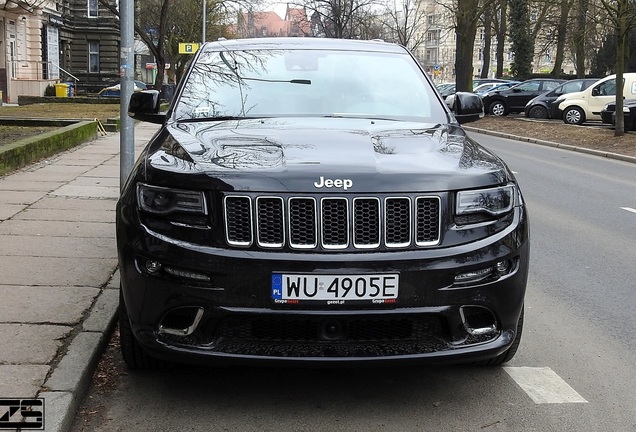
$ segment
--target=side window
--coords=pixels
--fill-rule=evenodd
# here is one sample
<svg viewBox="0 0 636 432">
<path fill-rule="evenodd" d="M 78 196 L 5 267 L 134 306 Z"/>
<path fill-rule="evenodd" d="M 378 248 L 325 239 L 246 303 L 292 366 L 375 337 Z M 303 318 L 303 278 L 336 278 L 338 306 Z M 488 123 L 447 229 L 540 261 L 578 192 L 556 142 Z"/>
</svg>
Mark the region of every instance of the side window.
<svg viewBox="0 0 636 432">
<path fill-rule="evenodd" d="M 99 42 L 93 41 L 88 43 L 88 49 L 89 73 L 98 73 L 100 70 L 100 59 Z"/>
<path fill-rule="evenodd" d="M 598 91 L 594 93 L 597 93 L 599 96 L 614 95 L 616 94 L 616 83 L 615 79 L 611 79 L 600 84 L 594 88 Z"/>
<path fill-rule="evenodd" d="M 543 84 L 543 91 L 546 91 L 555 89 L 560 83 L 556 82 L 549 81 L 545 81 Z"/>
<path fill-rule="evenodd" d="M 90 18 L 97 18 L 98 16 L 98 0 L 87 0 L 87 16 Z"/>
<path fill-rule="evenodd" d="M 522 91 L 533 92 L 539 90 L 540 83 L 535 81 L 531 81 L 523 84 L 516 87 L 514 87 L 520 91 Z"/>
<path fill-rule="evenodd" d="M 580 91 L 582 82 L 574 82 L 572 83 L 568 83 L 563 85 L 560 91 L 561 94 L 565 94 Z"/>
</svg>

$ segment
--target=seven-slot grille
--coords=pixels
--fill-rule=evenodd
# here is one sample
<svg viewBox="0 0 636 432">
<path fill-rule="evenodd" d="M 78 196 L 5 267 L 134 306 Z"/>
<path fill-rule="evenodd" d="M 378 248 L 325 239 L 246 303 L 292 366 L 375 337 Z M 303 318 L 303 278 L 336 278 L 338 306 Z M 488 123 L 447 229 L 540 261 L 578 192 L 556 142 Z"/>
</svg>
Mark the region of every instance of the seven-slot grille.
<svg viewBox="0 0 636 432">
<path fill-rule="evenodd" d="M 224 206 L 226 241 L 230 246 L 247 247 L 255 244 L 262 248 L 279 249 L 288 246 L 294 249 L 315 249 L 320 248 L 328 250 L 398 248 L 435 246 L 440 241 L 440 200 L 439 196 L 355 197 L 298 197 L 260 196 L 256 197 L 231 195 L 224 198 Z"/>
</svg>

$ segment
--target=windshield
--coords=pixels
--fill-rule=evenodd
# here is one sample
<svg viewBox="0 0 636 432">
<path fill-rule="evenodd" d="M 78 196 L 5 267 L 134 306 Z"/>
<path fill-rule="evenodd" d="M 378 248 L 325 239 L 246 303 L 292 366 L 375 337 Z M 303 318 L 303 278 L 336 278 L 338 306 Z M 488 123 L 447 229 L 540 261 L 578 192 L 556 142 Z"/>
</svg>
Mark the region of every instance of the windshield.
<svg viewBox="0 0 636 432">
<path fill-rule="evenodd" d="M 438 123 L 446 123 L 446 115 L 432 88 L 415 62 L 408 54 L 376 52 L 321 50 L 262 50 L 236 51 L 210 51 L 201 53 L 187 78 L 181 95 L 174 108 L 174 118 L 179 121 L 214 118 L 305 116 L 360 116 L 374 118 L 406 119 Z"/>
</svg>

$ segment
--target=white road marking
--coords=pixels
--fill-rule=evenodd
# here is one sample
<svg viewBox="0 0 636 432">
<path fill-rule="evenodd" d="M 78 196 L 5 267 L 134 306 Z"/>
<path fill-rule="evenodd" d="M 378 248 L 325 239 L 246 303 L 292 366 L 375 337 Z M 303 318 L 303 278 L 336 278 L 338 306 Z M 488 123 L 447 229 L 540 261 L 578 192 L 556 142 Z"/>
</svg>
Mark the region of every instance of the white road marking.
<svg viewBox="0 0 636 432">
<path fill-rule="evenodd" d="M 628 207 L 621 207 L 621 209 L 634 213 L 636 213 L 636 209 Z"/>
<path fill-rule="evenodd" d="M 504 367 L 504 369 L 512 378 L 528 395 L 536 404 L 555 403 L 587 403 L 587 400 L 582 397 L 560 377 L 548 367 L 539 368 L 533 367 Z"/>
</svg>

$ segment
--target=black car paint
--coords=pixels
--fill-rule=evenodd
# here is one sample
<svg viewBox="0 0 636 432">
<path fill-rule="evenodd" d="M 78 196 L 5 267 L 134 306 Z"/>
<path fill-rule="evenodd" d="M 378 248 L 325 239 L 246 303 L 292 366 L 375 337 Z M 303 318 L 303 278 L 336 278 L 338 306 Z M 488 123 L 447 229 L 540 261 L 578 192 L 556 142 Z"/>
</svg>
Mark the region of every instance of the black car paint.
<svg viewBox="0 0 636 432">
<path fill-rule="evenodd" d="M 492 106 L 498 103 L 503 105 L 505 114 L 523 112 L 528 101 L 548 91 L 546 88 L 547 85 L 558 85 L 566 80 L 558 79 L 537 78 L 537 79 L 528 80 L 520 83 L 515 86 L 505 90 L 490 92 L 482 98 L 486 112 L 492 115 Z M 531 91 L 526 91 L 522 90 L 522 86 L 526 85 L 531 82 L 539 82 L 538 89 Z"/>
<path fill-rule="evenodd" d="M 542 107 L 545 111 L 547 118 L 551 118 L 552 106 L 553 102 L 561 95 L 569 93 L 562 90 L 565 85 L 576 82 L 581 82 L 581 87 L 577 90 L 571 90 L 574 91 L 582 91 L 599 80 L 596 78 L 586 78 L 584 79 L 572 80 L 563 83 L 556 88 L 540 95 L 533 99 L 531 104 L 526 105 L 524 112 L 526 117 L 531 117 L 530 113 L 533 108 L 538 107 Z"/>
<path fill-rule="evenodd" d="M 514 175 L 499 158 L 467 136 L 448 111 L 448 123 L 441 124 L 361 118 L 268 118 L 216 121 L 176 122 L 170 118 L 170 110 L 162 127 L 141 154 L 125 186 L 117 206 L 117 237 L 123 300 L 133 332 L 142 348 L 157 358 L 206 364 L 244 361 L 323 364 L 376 363 L 386 361 L 413 361 L 444 362 L 489 360 L 506 352 L 517 338 L 522 315 L 529 260 L 529 231 L 526 211 L 520 193 L 511 212 L 493 221 L 461 227 L 453 217 L 456 192 L 515 183 Z M 286 246 L 268 251 L 255 244 L 242 248 L 228 247 L 223 232 L 223 197 L 230 193 L 255 197 L 273 195 L 285 197 L 302 196 L 327 197 L 409 195 L 414 193 L 439 195 L 442 203 L 442 236 L 439 246 L 366 252 L 350 247 L 343 251 L 316 249 L 301 252 Z M 271 300 L 271 273 L 356 274 L 395 273 L 400 275 L 400 296 L 396 304 L 329 304 L 311 305 L 277 304 Z M 349 326 L 355 320 L 377 320 L 389 324 L 410 317 L 438 318 L 448 334 L 448 344 L 413 351 L 391 351 L 391 342 L 369 342 L 370 349 L 351 355 L 345 334 L 335 341 L 323 332 L 327 325 Z M 317 354 L 299 355 L 282 341 L 271 341 L 245 353 L 223 346 L 224 338 L 209 338 L 222 323 L 247 317 L 255 323 L 317 321 L 320 331 Z M 139 211 L 135 186 L 140 183 L 205 191 L 209 214 L 205 226 L 194 228 L 176 225 Z M 201 307 L 204 311 L 198 328 L 189 339 L 160 334 L 158 326 L 167 313 L 182 307 Z M 485 307 L 495 318 L 498 332 L 483 340 L 468 335 L 461 320 L 461 307 Z M 200 283 L 177 277 L 152 275 L 143 267 L 147 259 L 211 276 L 209 282 Z M 455 282 L 456 274 L 491 266 L 501 261 L 513 263 L 511 271 L 503 276 L 464 285 Z M 349 180 L 353 183 L 345 192 L 342 188 L 316 189 L 323 177 Z"/>
<path fill-rule="evenodd" d="M 636 130 L 636 99 L 626 99 L 623 101 L 624 115 L 624 125 L 626 131 Z M 615 119 L 616 103 L 612 102 L 607 104 L 601 112 L 601 117 L 602 123 L 615 125 Z"/>
</svg>

